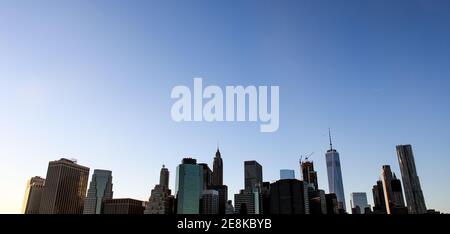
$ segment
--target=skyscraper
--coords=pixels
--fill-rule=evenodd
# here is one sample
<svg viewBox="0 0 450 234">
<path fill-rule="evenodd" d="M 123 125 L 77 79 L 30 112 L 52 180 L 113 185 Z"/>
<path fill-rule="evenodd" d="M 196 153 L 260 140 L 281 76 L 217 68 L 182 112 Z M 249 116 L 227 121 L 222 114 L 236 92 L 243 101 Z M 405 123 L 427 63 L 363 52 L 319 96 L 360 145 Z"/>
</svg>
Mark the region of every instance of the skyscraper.
<svg viewBox="0 0 450 234">
<path fill-rule="evenodd" d="M 163 186 L 168 188 L 169 186 L 169 170 L 164 166 L 166 165 L 162 165 L 162 167 L 160 173 L 160 180 L 159 185 Z"/>
<path fill-rule="evenodd" d="M 253 189 L 254 188 L 262 186 L 263 175 L 262 174 L 262 167 L 257 161 L 251 160 L 253 161 L 245 161 L 244 163 L 244 167 L 245 173 L 244 171 L 245 177 L 245 189 L 248 190 L 252 191 Z"/>
<path fill-rule="evenodd" d="M 286 169 L 281 169 L 280 172 L 280 180 L 287 179 L 295 179 L 295 172 L 294 170 Z"/>
<path fill-rule="evenodd" d="M 209 167 L 207 163 L 199 163 L 198 166 L 199 164 L 202 168 L 203 172 L 203 189 L 205 190 L 210 186 L 212 185 L 213 173 L 211 169 Z"/>
<path fill-rule="evenodd" d="M 397 145 L 396 147 L 398 159 L 404 187 L 406 200 L 409 213 L 414 214 L 423 214 L 427 212 L 426 207 L 425 200 L 422 192 L 420 183 L 419 178 L 417 174 L 414 157 L 411 145 Z"/>
<path fill-rule="evenodd" d="M 89 168 L 78 164 L 73 160 L 62 158 L 63 159 L 49 162 L 44 191 L 42 197 L 40 208 L 40 214 L 79 214 L 83 213 L 84 202 L 86 194 L 89 171 Z"/>
<path fill-rule="evenodd" d="M 221 154 L 218 147 L 214 158 L 213 165 L 212 184 L 213 185 L 223 185 L 223 162 L 221 156 Z"/>
<path fill-rule="evenodd" d="M 300 167 L 302 175 L 302 178 L 306 183 L 314 185 L 314 187 L 317 191 L 318 187 L 317 173 L 318 172 L 314 171 L 314 166 L 313 161 L 310 161 L 306 159 L 307 160 L 301 161 L 300 160 L 301 165 Z"/>
<path fill-rule="evenodd" d="M 189 158 L 184 158 L 181 164 L 177 166 L 176 186 L 177 204 L 177 214 L 199 214 L 200 200 L 202 195 L 203 185 L 203 167 L 197 164 L 195 159 Z"/>
<path fill-rule="evenodd" d="M 279 180 L 274 183 L 270 184 L 270 210 L 272 214 L 308 214 L 309 208 L 307 208 L 308 204 L 304 204 L 308 197 L 304 195 L 308 193 L 305 190 L 304 182 L 296 179 L 285 179 L 283 180 Z"/>
<path fill-rule="evenodd" d="M 401 189 L 400 181 L 395 178 L 392 173 L 391 169 L 389 165 L 383 165 L 382 168 L 381 176 L 383 187 L 384 197 L 386 204 L 386 210 L 387 214 L 391 214 L 398 213 L 396 210 L 404 208 L 404 201 Z M 393 189 L 393 184 L 395 187 L 395 189 Z"/>
<path fill-rule="evenodd" d="M 359 210 L 359 214 L 364 213 L 365 209 L 370 207 L 367 200 L 367 194 L 364 192 L 354 192 L 350 194 L 351 198 L 351 207 L 353 212 L 353 209 Z"/>
<path fill-rule="evenodd" d="M 373 207 L 374 213 L 376 213 L 381 214 L 386 213 L 386 205 L 383 187 L 382 181 L 380 180 L 378 180 L 376 185 L 373 186 L 372 191 L 374 203 L 374 209 Z"/>
<path fill-rule="evenodd" d="M 39 212 L 40 205 L 43 192 L 44 189 L 45 179 L 38 176 L 35 176 L 28 180 L 24 199 L 23 203 L 22 212 L 24 214 L 38 214 Z"/>
<path fill-rule="evenodd" d="M 329 189 L 329 193 L 335 193 L 337 198 L 338 204 L 340 209 L 346 210 L 344 190 L 340 163 L 339 154 L 332 146 L 331 135 L 330 130 L 329 133 L 330 149 L 326 153 L 326 157 L 327 169 Z"/>
<path fill-rule="evenodd" d="M 144 214 L 168 214 L 172 213 L 172 209 L 171 205 L 173 205 L 173 196 L 171 196 L 171 191 L 169 188 L 169 172 L 167 168 L 163 165 L 160 172 L 160 183 L 151 190 L 151 194 L 149 200 L 146 205 L 144 212 Z"/>
<path fill-rule="evenodd" d="M 84 205 L 84 209 L 83 214 L 102 214 L 102 205 L 104 200 L 111 199 L 113 198 L 113 193 L 112 186 L 113 188 L 112 179 L 112 172 L 108 170 L 95 169 L 92 177 L 85 201 Z"/>
</svg>

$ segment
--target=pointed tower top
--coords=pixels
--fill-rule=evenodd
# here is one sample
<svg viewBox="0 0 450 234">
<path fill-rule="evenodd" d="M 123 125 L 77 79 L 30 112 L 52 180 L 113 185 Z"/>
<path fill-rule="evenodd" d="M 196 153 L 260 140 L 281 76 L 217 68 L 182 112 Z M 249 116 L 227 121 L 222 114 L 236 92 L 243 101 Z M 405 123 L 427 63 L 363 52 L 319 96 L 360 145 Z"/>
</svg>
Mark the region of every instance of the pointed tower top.
<svg viewBox="0 0 450 234">
<path fill-rule="evenodd" d="M 330 150 L 333 150 L 332 144 L 331 131 L 329 127 L 329 136 Z"/>
<path fill-rule="evenodd" d="M 220 158 L 221 156 L 221 154 L 219 150 L 219 147 L 217 147 L 217 150 L 215 156 Z"/>
</svg>

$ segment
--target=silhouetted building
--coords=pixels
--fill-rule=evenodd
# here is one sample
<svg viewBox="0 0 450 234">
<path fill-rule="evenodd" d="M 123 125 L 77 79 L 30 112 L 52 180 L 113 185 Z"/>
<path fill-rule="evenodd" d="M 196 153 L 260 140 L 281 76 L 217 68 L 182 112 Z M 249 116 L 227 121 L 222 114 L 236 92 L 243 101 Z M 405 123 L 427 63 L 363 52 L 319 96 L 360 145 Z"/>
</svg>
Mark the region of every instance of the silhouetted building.
<svg viewBox="0 0 450 234">
<path fill-rule="evenodd" d="M 25 194 L 23 202 L 22 213 L 25 214 L 38 214 L 39 212 L 40 205 L 43 192 L 44 191 L 45 179 L 38 176 L 35 176 L 28 180 L 27 183 Z"/>
<path fill-rule="evenodd" d="M 213 176 L 213 172 L 212 171 L 209 167 L 207 163 L 199 163 L 198 165 L 202 166 L 203 174 L 203 189 L 205 190 L 210 186 L 212 185 Z"/>
<path fill-rule="evenodd" d="M 338 201 L 339 209 L 346 210 L 345 199 L 342 175 L 341 170 L 341 166 L 339 157 L 339 153 L 332 147 L 331 134 L 329 131 L 330 149 L 326 153 L 326 159 L 328 179 L 329 189 L 329 193 L 335 193 Z"/>
<path fill-rule="evenodd" d="M 354 192 L 350 194 L 351 198 L 351 202 L 352 214 L 361 214 L 365 212 L 366 208 L 370 208 L 370 207 L 367 200 L 367 194 L 364 192 Z"/>
<path fill-rule="evenodd" d="M 300 167 L 302 174 L 302 178 L 306 183 L 314 185 L 314 187 L 317 191 L 318 188 L 318 184 L 317 173 L 318 172 L 314 171 L 314 166 L 313 161 L 304 160 L 306 161 L 300 161 L 301 165 Z"/>
<path fill-rule="evenodd" d="M 151 190 L 151 194 L 148 202 L 145 207 L 144 214 L 171 214 L 173 209 L 173 196 L 171 196 L 171 191 L 169 188 L 169 172 L 167 168 L 163 165 L 160 172 L 160 184 L 155 185 L 154 189 Z"/>
<path fill-rule="evenodd" d="M 84 202 L 86 194 L 89 172 L 89 168 L 84 166 L 78 165 L 76 161 L 63 158 L 59 160 L 49 162 L 44 190 L 41 201 L 40 210 L 40 214 L 82 214 L 83 212 Z"/>
<path fill-rule="evenodd" d="M 270 214 L 270 182 L 263 182 L 261 189 L 261 196 L 262 210 L 263 214 Z"/>
<path fill-rule="evenodd" d="M 168 188 L 169 186 L 169 179 L 170 175 L 169 170 L 164 166 L 166 165 L 162 165 L 162 168 L 160 172 L 160 180 L 159 185 L 163 186 Z"/>
<path fill-rule="evenodd" d="M 414 214 L 423 214 L 427 212 L 425 201 L 422 191 L 418 175 L 417 174 L 414 157 L 411 145 L 397 145 L 396 147 L 398 159 L 404 187 L 406 200 L 409 213 Z"/>
<path fill-rule="evenodd" d="M 201 201 L 201 206 L 200 213 L 203 214 L 219 214 L 219 195 L 218 191 L 214 190 L 203 190 Z"/>
<path fill-rule="evenodd" d="M 223 185 L 223 162 L 221 156 L 221 154 L 218 147 L 215 156 L 213 163 L 213 170 L 212 181 L 212 185 Z"/>
<path fill-rule="evenodd" d="M 308 187 L 309 202 L 309 206 L 310 214 L 327 214 L 327 206 L 326 202 L 325 191 L 323 190 L 318 190 L 311 188 L 313 187 Z"/>
<path fill-rule="evenodd" d="M 373 186 L 372 191 L 374 202 L 374 213 L 377 214 L 385 214 L 386 212 L 386 205 L 383 187 L 382 181 L 380 180 L 378 180 L 376 185 Z"/>
<path fill-rule="evenodd" d="M 103 214 L 143 214 L 144 210 L 144 208 L 143 201 L 128 198 L 125 198 L 121 199 L 113 199 L 105 200 L 103 206 Z"/>
<path fill-rule="evenodd" d="M 107 170 L 103 170 L 95 169 L 92 177 L 85 201 L 84 205 L 84 209 L 83 214 L 102 214 L 102 209 L 103 201 L 108 200 L 113 198 L 113 193 L 112 186 L 113 188 L 112 179 L 112 172 Z"/>
<path fill-rule="evenodd" d="M 305 187 L 304 182 L 296 179 L 286 179 L 284 180 L 280 180 L 275 182 L 270 185 L 270 208 L 271 214 L 308 214 L 309 209 L 308 204 L 305 204 L 305 201 L 308 200 L 307 191 L 305 191 Z"/>
<path fill-rule="evenodd" d="M 263 178 L 262 171 L 262 167 L 258 162 L 253 160 L 254 161 L 246 161 L 244 162 L 245 176 L 245 189 L 251 191 L 256 187 L 260 187 L 262 184 Z"/>
<path fill-rule="evenodd" d="M 200 200 L 202 195 L 203 187 L 203 167 L 197 164 L 195 159 L 190 158 L 186 158 L 182 160 L 182 164 L 178 165 L 177 170 L 176 188 L 177 200 L 177 214 L 199 214 L 200 210 Z"/>
<path fill-rule="evenodd" d="M 339 210 L 337 197 L 336 194 L 332 193 L 328 193 L 330 194 L 325 194 L 326 204 L 327 210 L 327 214 L 331 215 L 338 214 L 339 214 Z"/>
<path fill-rule="evenodd" d="M 386 204 L 386 214 L 390 214 L 399 213 L 392 210 L 396 209 L 401 209 L 405 207 L 403 196 L 401 190 L 401 188 L 400 181 L 395 178 L 394 177 L 392 173 L 389 165 L 383 165 L 381 175 L 381 177 L 383 185 L 384 196 Z M 394 193 L 393 186 L 393 181 L 396 186 L 396 190 Z"/>
<path fill-rule="evenodd" d="M 294 170 L 286 169 L 281 169 L 280 172 L 280 180 L 287 179 L 295 179 L 295 172 Z"/>
</svg>

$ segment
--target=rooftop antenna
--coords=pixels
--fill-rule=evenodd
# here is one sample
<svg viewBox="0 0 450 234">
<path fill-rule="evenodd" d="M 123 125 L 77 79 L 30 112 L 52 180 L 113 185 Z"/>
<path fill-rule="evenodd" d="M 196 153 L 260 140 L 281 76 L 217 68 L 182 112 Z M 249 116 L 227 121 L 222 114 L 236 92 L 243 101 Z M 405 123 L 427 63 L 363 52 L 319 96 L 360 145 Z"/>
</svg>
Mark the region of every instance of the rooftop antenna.
<svg viewBox="0 0 450 234">
<path fill-rule="evenodd" d="M 333 150 L 332 145 L 331 131 L 329 127 L 328 131 L 329 129 L 329 138 L 330 146 L 330 150 Z"/>
</svg>

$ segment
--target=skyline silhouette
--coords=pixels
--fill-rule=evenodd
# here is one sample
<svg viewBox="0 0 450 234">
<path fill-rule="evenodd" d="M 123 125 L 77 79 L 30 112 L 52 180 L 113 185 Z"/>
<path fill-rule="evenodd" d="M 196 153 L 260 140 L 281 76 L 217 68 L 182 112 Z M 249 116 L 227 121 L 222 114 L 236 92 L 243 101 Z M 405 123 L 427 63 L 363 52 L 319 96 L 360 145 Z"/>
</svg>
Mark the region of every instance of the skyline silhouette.
<svg viewBox="0 0 450 234">
<path fill-rule="evenodd" d="M 120 1 L 36 1 L 24 2 L 20 1 L 2 1 L 0 9 L 0 105 L 0 213 L 20 213 L 26 181 L 33 175 L 45 176 L 48 162 L 62 157 L 73 158 L 93 169 L 107 169 L 113 171 L 115 196 L 147 200 L 151 190 L 157 182 L 162 163 L 173 172 L 182 157 L 190 156 L 211 166 L 218 140 L 220 144 L 224 170 L 223 181 L 227 184 L 230 197 L 244 187 L 243 160 L 257 160 L 264 168 L 263 181 L 279 178 L 279 169 L 294 169 L 297 177 L 301 174 L 298 162 L 300 156 L 315 152 L 312 156 L 319 186 L 327 191 L 325 152 L 329 149 L 327 128 L 333 129 L 333 145 L 339 153 L 347 207 L 351 192 L 366 192 L 368 201 L 372 201 L 371 187 L 379 178 L 382 165 L 390 165 L 393 172 L 400 173 L 395 146 L 401 144 L 411 144 L 414 148 L 415 161 L 427 207 L 450 213 L 450 174 L 447 147 L 450 143 L 450 92 L 450 10 L 450 2 L 445 0 L 425 1 L 420 0 L 374 1 L 253 1 L 150 1 L 138 0 L 131 3 Z M 178 85 L 191 85 L 193 77 L 202 77 L 204 86 L 279 86 L 279 126 L 276 132 L 260 133 L 258 122 L 175 122 L 171 117 L 171 90 Z M 174 178 L 170 180 L 170 187 L 175 188 Z"/>
</svg>

